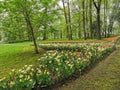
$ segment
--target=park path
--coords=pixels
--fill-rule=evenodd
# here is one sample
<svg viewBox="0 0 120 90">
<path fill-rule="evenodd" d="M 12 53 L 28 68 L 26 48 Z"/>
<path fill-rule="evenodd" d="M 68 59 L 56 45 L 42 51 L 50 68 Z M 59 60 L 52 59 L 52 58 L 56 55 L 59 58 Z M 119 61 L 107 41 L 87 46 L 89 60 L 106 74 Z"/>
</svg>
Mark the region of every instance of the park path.
<svg viewBox="0 0 120 90">
<path fill-rule="evenodd" d="M 90 70 L 85 74 L 75 80 L 71 80 L 66 83 L 65 84 L 61 86 L 54 90 L 120 90 L 120 42 L 118 43 L 117 44 L 117 50 L 116 50 L 112 53 L 106 58 L 98 63 L 95 67 Z"/>
</svg>

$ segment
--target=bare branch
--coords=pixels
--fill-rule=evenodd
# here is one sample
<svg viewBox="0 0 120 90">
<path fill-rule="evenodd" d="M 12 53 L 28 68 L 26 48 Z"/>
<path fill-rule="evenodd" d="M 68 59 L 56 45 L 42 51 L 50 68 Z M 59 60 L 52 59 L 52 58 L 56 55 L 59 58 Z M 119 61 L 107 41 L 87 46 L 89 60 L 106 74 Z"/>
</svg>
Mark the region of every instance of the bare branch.
<svg viewBox="0 0 120 90">
<path fill-rule="evenodd" d="M 98 9 L 99 8 L 94 0 L 93 1 L 93 3 L 96 9 Z"/>
</svg>

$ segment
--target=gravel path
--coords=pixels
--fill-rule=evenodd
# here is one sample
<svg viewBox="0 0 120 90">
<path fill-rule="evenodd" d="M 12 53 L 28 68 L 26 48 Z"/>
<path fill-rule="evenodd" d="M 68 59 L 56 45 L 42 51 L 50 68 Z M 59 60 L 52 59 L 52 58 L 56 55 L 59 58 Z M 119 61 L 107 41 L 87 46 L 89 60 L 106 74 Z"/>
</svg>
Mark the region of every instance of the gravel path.
<svg viewBox="0 0 120 90">
<path fill-rule="evenodd" d="M 117 45 L 117 50 L 116 50 L 106 58 L 100 62 L 93 68 L 85 74 L 80 77 L 79 77 L 75 80 L 71 80 L 63 85 L 64 86 L 61 86 L 54 90 L 120 90 L 120 44 Z"/>
</svg>

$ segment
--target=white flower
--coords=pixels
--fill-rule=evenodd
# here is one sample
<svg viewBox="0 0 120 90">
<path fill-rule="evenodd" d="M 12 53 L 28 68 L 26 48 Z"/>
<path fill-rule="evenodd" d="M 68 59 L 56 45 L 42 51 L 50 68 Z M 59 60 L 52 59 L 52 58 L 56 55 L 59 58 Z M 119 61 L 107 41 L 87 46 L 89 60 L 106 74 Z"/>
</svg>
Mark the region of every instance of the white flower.
<svg viewBox="0 0 120 90">
<path fill-rule="evenodd" d="M 23 71 L 21 70 L 23 69 L 19 69 L 19 72 Z"/>
<path fill-rule="evenodd" d="M 19 77 L 20 78 L 24 77 L 23 76 L 22 73 Z"/>
<path fill-rule="evenodd" d="M 31 67 L 34 65 L 29 65 Z"/>
<path fill-rule="evenodd" d="M 24 66 L 27 67 L 27 65 Z"/>
<path fill-rule="evenodd" d="M 49 63 L 52 63 L 52 61 L 49 61 Z"/>
<path fill-rule="evenodd" d="M 12 72 L 16 71 L 14 70 L 16 69 L 12 69 Z"/>
<path fill-rule="evenodd" d="M 31 82 L 32 82 L 32 79 L 28 80 Z"/>
<path fill-rule="evenodd" d="M 58 71 L 58 68 L 56 68 L 56 71 Z"/>
<path fill-rule="evenodd" d="M 41 59 L 38 59 L 39 62 Z"/>
<path fill-rule="evenodd" d="M 1 80 L 0 78 L 0 82 L 4 80 L 3 77 Z"/>
<path fill-rule="evenodd" d="M 60 59 L 55 60 L 59 63 L 60 61 Z"/>
<path fill-rule="evenodd" d="M 22 79 L 18 80 L 21 82 L 22 82 Z"/>
<path fill-rule="evenodd" d="M 31 70 L 34 71 L 33 67 Z"/>
<path fill-rule="evenodd" d="M 29 74 L 27 78 L 29 81 L 30 77 Z"/>
<path fill-rule="evenodd" d="M 38 70 L 39 75 L 42 71 L 40 70 Z"/>
<path fill-rule="evenodd" d="M 30 69 L 30 67 L 27 67 L 26 71 L 29 71 Z"/>
</svg>

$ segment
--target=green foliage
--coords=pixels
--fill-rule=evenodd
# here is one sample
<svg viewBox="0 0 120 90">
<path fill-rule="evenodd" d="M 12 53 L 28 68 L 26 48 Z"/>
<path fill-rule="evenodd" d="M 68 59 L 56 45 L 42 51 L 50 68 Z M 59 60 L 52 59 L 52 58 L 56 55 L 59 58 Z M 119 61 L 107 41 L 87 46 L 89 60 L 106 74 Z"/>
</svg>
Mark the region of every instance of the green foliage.
<svg viewBox="0 0 120 90">
<path fill-rule="evenodd" d="M 53 0 L 4 0 L 0 1 L 0 30 L 4 31 L 5 34 L 4 37 L 2 37 L 5 42 L 28 40 L 32 40 L 30 29 L 27 24 L 26 21 L 26 15 L 27 13 L 29 17 L 34 31 L 35 37 L 35 38 L 39 40 L 54 39 L 62 39 L 62 38 L 66 39 L 68 38 L 66 35 L 71 32 L 67 32 L 66 30 L 66 26 L 64 16 L 62 3 L 61 1 Z M 71 25 L 71 30 L 73 39 L 76 38 L 76 39 L 80 39 L 84 37 L 83 32 L 82 13 L 83 12 L 82 7 L 82 0 L 81 1 L 77 0 L 70 0 L 69 5 L 70 3 L 70 16 L 71 22 L 67 24 L 69 25 L 67 26 Z M 109 22 L 108 21 L 108 24 L 103 23 L 106 27 L 105 31 L 103 25 L 100 27 L 102 27 L 101 32 L 103 36 L 106 29 L 106 33 L 107 34 L 112 33 L 112 27 L 113 23 L 110 22 L 113 21 L 118 21 L 117 25 L 115 27 L 118 25 L 119 21 L 119 9 L 118 8 L 114 8 L 114 5 L 115 4 L 115 6 L 119 6 L 115 3 L 117 3 L 119 4 L 119 0 L 110 0 L 108 3 L 108 0 L 106 0 L 107 4 L 106 3 L 106 15 L 105 15 Z M 85 27 L 86 31 L 86 37 L 89 38 L 90 38 L 90 32 L 91 34 L 89 27 L 90 22 L 89 7 L 90 1 L 94 2 L 92 1 L 94 0 L 86 0 L 85 3 L 85 15 L 86 23 Z M 96 8 L 92 8 L 92 16 L 93 30 L 93 34 L 94 34 L 92 38 L 96 38 L 97 36 L 96 30 L 97 26 L 94 22 L 95 20 L 96 22 L 96 16 L 95 9 Z M 103 0 L 101 4 L 101 12 L 100 14 L 101 18 L 102 23 L 104 19 L 104 0 Z M 68 22 L 69 20 L 69 15 L 68 9 L 67 2 L 65 2 L 65 6 Z M 107 11 L 113 9 L 113 13 L 109 14 Z M 113 14 L 115 14 L 114 11 L 116 12 L 116 15 Z M 113 4 L 109 4 L 112 2 Z M 93 3 L 92 6 L 93 7 Z"/>
<path fill-rule="evenodd" d="M 26 23 L 26 18 L 25 20 L 26 16 L 25 17 L 26 13 L 26 11 L 29 16 L 32 22 L 32 24 L 36 38 L 41 36 L 38 33 L 42 33 L 42 31 L 39 31 L 44 29 L 45 33 L 49 32 L 51 26 L 50 25 L 52 21 L 53 23 L 54 17 L 54 13 L 58 12 L 55 10 L 53 10 L 55 5 L 56 5 L 56 1 L 50 0 L 35 1 L 29 0 L 30 1 L 26 0 L 15 1 L 11 0 L 10 1 L 6 0 L 3 0 L 5 1 L 1 1 L 2 8 L 1 15 L 4 18 L 0 18 L 3 20 L 0 21 L 2 25 L 3 26 L 0 26 L 1 29 L 5 31 L 5 33 L 8 33 L 4 36 L 8 38 L 9 39 L 5 41 L 8 42 L 6 41 L 16 40 L 14 41 L 22 40 L 20 41 L 25 40 L 30 40 L 31 32 L 30 34 L 29 28 Z M 46 8 L 49 10 L 44 10 L 44 8 Z M 46 28 L 41 28 L 44 27 Z M 49 27 L 48 25 L 49 23 Z M 36 31 L 37 33 L 35 33 Z M 48 13 L 50 14 L 47 14 Z"/>
</svg>

